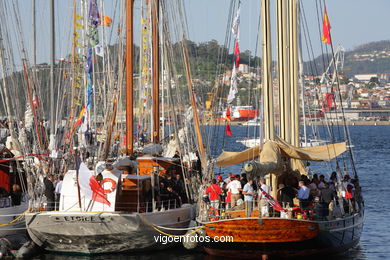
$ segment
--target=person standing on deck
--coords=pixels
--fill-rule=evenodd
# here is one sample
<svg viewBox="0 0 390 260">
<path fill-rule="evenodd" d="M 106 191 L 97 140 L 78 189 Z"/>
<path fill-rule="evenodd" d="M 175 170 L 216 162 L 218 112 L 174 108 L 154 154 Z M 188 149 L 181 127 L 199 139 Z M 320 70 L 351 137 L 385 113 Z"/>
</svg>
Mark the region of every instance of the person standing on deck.
<svg viewBox="0 0 390 260">
<path fill-rule="evenodd" d="M 205 194 L 207 194 L 209 195 L 210 203 L 211 208 L 214 208 L 215 209 L 214 214 L 217 215 L 218 215 L 218 211 L 220 202 L 219 197 L 221 193 L 222 195 L 222 191 L 217 183 L 216 179 L 212 179 L 212 184 L 206 189 Z"/>
<path fill-rule="evenodd" d="M 246 212 L 246 217 L 250 217 L 252 213 L 253 207 L 253 197 L 255 194 L 253 187 L 253 180 L 251 179 L 249 179 L 247 183 L 245 185 L 243 189 L 242 194 L 244 195 L 244 199 Z"/>
<path fill-rule="evenodd" d="M 299 187 L 300 187 L 298 191 L 297 198 L 299 199 L 300 203 L 300 208 L 305 209 L 307 208 L 310 202 L 309 200 L 310 190 L 307 186 L 306 187 L 304 181 L 300 181 L 299 183 Z"/>
<path fill-rule="evenodd" d="M 56 202 L 55 206 L 55 210 L 58 210 L 59 209 L 59 205 L 61 193 L 63 180 L 63 176 L 61 176 L 63 175 L 59 176 L 59 180 L 56 185 L 55 188 L 55 202 Z"/>
<path fill-rule="evenodd" d="M 268 202 L 262 193 L 262 191 L 266 192 L 268 195 L 270 192 L 270 188 L 269 186 L 265 184 L 265 179 L 264 177 L 260 177 L 259 182 L 259 203 L 258 201 L 260 217 L 268 217 L 269 215 Z"/>
<path fill-rule="evenodd" d="M 53 177 L 52 175 L 48 175 L 48 176 L 44 178 L 44 184 L 45 188 L 44 195 L 46 196 L 47 202 L 47 211 L 51 211 L 54 210 L 55 195 L 54 190 L 55 192 L 55 188 L 53 182 Z"/>
<path fill-rule="evenodd" d="M 240 176 L 236 175 L 231 176 L 234 177 L 234 180 L 230 182 L 227 186 L 227 190 L 231 193 L 231 208 L 235 207 L 237 202 L 240 198 L 240 192 L 242 189 L 241 183 L 240 180 Z"/>
</svg>

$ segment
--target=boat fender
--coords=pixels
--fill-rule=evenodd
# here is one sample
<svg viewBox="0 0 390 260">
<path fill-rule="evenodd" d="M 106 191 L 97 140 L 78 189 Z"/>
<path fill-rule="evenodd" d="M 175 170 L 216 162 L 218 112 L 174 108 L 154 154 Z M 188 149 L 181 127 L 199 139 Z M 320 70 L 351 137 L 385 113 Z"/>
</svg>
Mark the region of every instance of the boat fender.
<svg viewBox="0 0 390 260">
<path fill-rule="evenodd" d="M 109 193 L 113 192 L 116 188 L 116 184 L 117 184 L 113 179 L 109 178 L 104 178 L 102 182 L 102 185 L 104 185 L 104 183 L 109 182 L 107 183 L 111 183 L 111 187 L 107 189 L 104 189 L 104 193 Z"/>
<path fill-rule="evenodd" d="M 184 247 L 185 248 L 189 250 L 190 250 L 194 249 L 198 247 L 198 242 L 199 242 L 198 238 L 199 236 L 196 231 L 195 233 L 194 230 L 188 230 L 185 235 L 185 239 L 182 240 L 182 243 Z"/>
</svg>

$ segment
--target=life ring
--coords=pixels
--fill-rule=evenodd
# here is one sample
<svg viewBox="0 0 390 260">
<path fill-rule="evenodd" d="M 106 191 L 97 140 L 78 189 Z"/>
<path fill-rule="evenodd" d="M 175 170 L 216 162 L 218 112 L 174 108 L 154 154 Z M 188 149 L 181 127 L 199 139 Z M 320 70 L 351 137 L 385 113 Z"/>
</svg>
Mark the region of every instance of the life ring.
<svg viewBox="0 0 390 260">
<path fill-rule="evenodd" d="M 109 193 L 113 192 L 116 188 L 116 183 L 117 185 L 116 181 L 112 180 L 114 179 L 108 178 L 104 178 L 102 181 L 102 185 L 103 187 L 104 183 L 108 182 L 111 183 L 111 187 L 108 189 L 104 189 L 104 193 Z"/>
</svg>

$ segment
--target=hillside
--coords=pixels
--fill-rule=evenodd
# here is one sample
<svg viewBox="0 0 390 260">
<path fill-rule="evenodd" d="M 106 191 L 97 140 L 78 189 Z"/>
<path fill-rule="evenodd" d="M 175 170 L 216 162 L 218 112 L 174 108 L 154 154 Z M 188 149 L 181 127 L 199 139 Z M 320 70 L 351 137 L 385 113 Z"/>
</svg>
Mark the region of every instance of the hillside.
<svg viewBox="0 0 390 260">
<path fill-rule="evenodd" d="M 373 42 L 361 45 L 357 47 L 350 51 L 345 51 L 344 69 L 343 71 L 347 78 L 357 74 L 380 73 L 390 73 L 390 40 L 385 40 L 383 41 Z M 324 70 L 323 60 L 327 64 L 331 59 L 330 55 L 326 56 L 326 55 L 315 58 L 315 63 L 318 71 L 320 72 Z M 305 73 L 310 74 L 316 74 L 311 71 L 309 61 L 305 65 Z M 313 68 L 313 62 L 312 64 L 311 68 Z"/>
</svg>

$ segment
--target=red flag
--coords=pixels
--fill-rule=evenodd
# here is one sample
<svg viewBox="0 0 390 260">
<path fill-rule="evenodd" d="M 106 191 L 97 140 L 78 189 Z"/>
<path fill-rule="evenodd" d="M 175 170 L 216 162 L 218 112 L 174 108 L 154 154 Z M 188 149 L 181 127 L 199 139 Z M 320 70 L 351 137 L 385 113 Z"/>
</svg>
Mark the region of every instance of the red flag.
<svg viewBox="0 0 390 260">
<path fill-rule="evenodd" d="M 239 64 L 240 58 L 240 53 L 239 46 L 239 42 L 237 41 L 235 45 L 234 54 L 236 60 L 235 63 L 236 68 L 238 68 L 240 63 Z"/>
<path fill-rule="evenodd" d="M 230 106 L 228 106 L 226 113 L 226 120 L 231 121 L 232 120 L 230 110 Z"/>
<path fill-rule="evenodd" d="M 263 196 L 265 197 L 268 202 L 275 210 L 280 212 L 281 211 L 286 211 L 284 212 L 288 211 L 284 209 L 278 202 L 274 200 L 272 196 L 267 193 L 260 187 L 259 186 L 260 191 L 261 191 Z"/>
<path fill-rule="evenodd" d="M 231 136 L 232 136 L 231 127 L 230 129 L 230 125 L 231 124 L 227 123 L 225 129 L 225 131 L 226 135 Z"/>
<path fill-rule="evenodd" d="M 83 193 L 87 199 L 90 199 L 94 201 L 106 204 L 109 206 L 111 205 L 109 201 L 108 201 L 103 188 L 97 181 L 96 179 L 91 173 L 87 166 L 83 163 L 80 164 L 78 181 L 80 186 L 80 189 Z"/>
<path fill-rule="evenodd" d="M 331 44 L 331 40 L 330 31 L 331 28 L 329 20 L 326 9 L 326 7 L 324 11 L 323 21 L 323 25 L 322 40 L 324 43 Z"/>
</svg>

